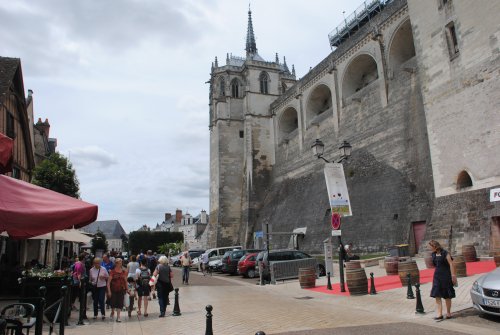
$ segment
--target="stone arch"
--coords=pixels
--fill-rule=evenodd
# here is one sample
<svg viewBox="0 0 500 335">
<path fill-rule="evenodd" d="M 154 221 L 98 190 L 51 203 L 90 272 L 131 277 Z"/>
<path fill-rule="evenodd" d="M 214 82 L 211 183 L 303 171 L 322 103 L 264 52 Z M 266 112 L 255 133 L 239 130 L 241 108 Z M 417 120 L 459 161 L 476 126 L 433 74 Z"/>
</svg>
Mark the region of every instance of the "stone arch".
<svg viewBox="0 0 500 335">
<path fill-rule="evenodd" d="M 470 175 L 466 170 L 462 170 L 457 177 L 457 190 L 460 190 L 471 187 L 473 186 L 473 182 L 472 179 Z"/>
<path fill-rule="evenodd" d="M 374 81 L 378 79 L 378 67 L 374 58 L 370 54 L 363 53 L 353 59 L 346 68 L 343 78 L 342 87 L 342 92 L 343 98 L 347 98 L 358 91 L 367 86 Z"/>
<path fill-rule="evenodd" d="M 390 42 L 389 51 L 389 65 L 390 69 L 394 72 L 398 71 L 401 65 L 410 59 L 415 56 L 415 50 L 413 36 L 412 32 L 411 23 L 409 19 L 400 24 L 393 34 Z"/>
<path fill-rule="evenodd" d="M 330 88 L 325 84 L 319 84 L 312 90 L 307 99 L 306 111 L 307 119 L 308 124 L 317 116 L 331 109 L 332 107 L 332 94 Z"/>
<path fill-rule="evenodd" d="M 293 132 L 298 129 L 298 115 L 297 110 L 293 107 L 288 107 L 282 112 L 278 122 L 279 138 L 279 143 L 288 138 L 288 136 Z"/>
</svg>

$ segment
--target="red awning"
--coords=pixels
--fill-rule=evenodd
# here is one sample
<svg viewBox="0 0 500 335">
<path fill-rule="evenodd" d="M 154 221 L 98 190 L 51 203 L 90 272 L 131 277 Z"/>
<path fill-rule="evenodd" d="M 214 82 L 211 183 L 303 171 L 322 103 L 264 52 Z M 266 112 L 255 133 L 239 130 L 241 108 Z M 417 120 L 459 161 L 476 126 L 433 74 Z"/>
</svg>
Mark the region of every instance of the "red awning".
<svg viewBox="0 0 500 335">
<path fill-rule="evenodd" d="M 0 174 L 4 174 L 12 171 L 13 149 L 14 143 L 13 139 L 10 138 L 1 133 L 0 134 Z"/>
<path fill-rule="evenodd" d="M 0 175 L 0 233 L 6 231 L 10 237 L 17 239 L 23 239 L 36 236 L 55 231 L 72 228 L 72 227 L 79 228 L 96 221 L 98 210 L 97 206 L 38 186 L 5 176 Z"/>
</svg>

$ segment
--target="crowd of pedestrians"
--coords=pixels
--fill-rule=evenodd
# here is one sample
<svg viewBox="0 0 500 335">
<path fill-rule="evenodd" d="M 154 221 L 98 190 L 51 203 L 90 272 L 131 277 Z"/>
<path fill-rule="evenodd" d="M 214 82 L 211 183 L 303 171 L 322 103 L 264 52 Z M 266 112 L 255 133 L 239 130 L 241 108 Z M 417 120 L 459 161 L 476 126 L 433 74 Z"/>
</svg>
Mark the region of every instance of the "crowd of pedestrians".
<svg viewBox="0 0 500 335">
<path fill-rule="evenodd" d="M 72 277 L 71 300 L 72 308 L 76 309 L 75 303 L 81 292 L 83 279 L 87 276 L 88 280 L 87 292 L 91 294 L 93 305 L 93 320 L 97 319 L 100 311 L 102 321 L 106 319 L 106 310 L 111 310 L 109 318 L 121 323 L 121 313 L 124 309 L 130 318 L 135 308 L 135 301 L 137 301 L 137 316 L 148 317 L 148 305 L 149 301 L 156 298 L 156 292 L 158 292 L 158 301 L 160 309 L 160 317 L 164 317 L 167 307 L 170 303 L 169 294 L 173 289 L 172 281 L 173 275 L 166 256 L 158 257 L 150 250 L 145 254 L 131 255 L 128 262 L 113 254 L 104 254 L 102 258 L 94 257 L 84 253 L 75 258 L 69 267 Z M 189 272 L 184 272 L 184 280 L 187 285 L 189 278 Z"/>
</svg>

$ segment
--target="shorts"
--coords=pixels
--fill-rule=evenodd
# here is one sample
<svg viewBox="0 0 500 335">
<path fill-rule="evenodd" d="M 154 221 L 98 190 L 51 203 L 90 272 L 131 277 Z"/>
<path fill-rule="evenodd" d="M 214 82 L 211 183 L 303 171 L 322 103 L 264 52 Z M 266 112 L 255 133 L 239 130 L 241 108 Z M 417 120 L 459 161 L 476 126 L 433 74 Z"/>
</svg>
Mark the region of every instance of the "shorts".
<svg viewBox="0 0 500 335">
<path fill-rule="evenodd" d="M 149 286 L 146 287 L 142 286 L 138 286 L 137 288 L 137 292 L 139 297 L 148 296 L 149 296 L 151 291 L 151 287 Z"/>
</svg>

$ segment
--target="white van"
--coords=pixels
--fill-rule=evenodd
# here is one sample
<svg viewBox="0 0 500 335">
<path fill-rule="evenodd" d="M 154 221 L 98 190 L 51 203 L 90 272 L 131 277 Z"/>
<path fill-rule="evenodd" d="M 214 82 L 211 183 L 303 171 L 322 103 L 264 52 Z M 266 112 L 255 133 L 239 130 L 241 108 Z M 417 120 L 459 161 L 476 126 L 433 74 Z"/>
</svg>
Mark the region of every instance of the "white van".
<svg viewBox="0 0 500 335">
<path fill-rule="evenodd" d="M 243 248 L 240 246 L 231 246 L 227 247 L 213 248 L 205 251 L 207 254 L 208 252 L 209 262 L 214 260 L 221 259 L 225 252 L 235 250 L 240 250 Z"/>
</svg>

